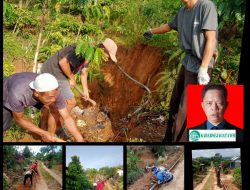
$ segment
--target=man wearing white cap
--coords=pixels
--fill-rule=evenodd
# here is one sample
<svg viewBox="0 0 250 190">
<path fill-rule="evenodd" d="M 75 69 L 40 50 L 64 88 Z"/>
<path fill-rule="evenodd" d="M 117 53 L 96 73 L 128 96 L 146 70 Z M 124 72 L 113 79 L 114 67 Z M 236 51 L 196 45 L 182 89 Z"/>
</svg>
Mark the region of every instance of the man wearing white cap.
<svg viewBox="0 0 250 190">
<path fill-rule="evenodd" d="M 16 122 L 24 128 L 42 137 L 44 141 L 54 142 L 55 140 L 53 134 L 38 127 L 29 120 L 24 116 L 24 108 L 31 106 L 37 107 L 39 110 L 43 107 L 48 107 L 46 108 L 54 107 L 59 113 L 61 115 L 68 130 L 75 138 L 79 142 L 83 142 L 83 138 L 78 130 L 74 121 L 70 115 L 66 107 L 64 99 L 58 87 L 58 83 L 55 77 L 48 73 L 44 73 L 39 75 L 35 73 L 27 72 L 22 73 L 17 73 L 8 77 L 4 79 L 3 84 L 3 131 L 8 130 L 11 126 L 12 117 Z"/>
<path fill-rule="evenodd" d="M 76 101 L 73 93 L 71 87 L 76 86 L 76 82 L 74 76 L 75 74 L 80 73 L 81 82 L 85 98 L 89 98 L 89 93 L 87 81 L 87 71 L 89 63 L 83 57 L 76 55 L 75 48 L 76 50 L 76 44 L 73 44 L 63 48 L 53 55 L 43 64 L 41 69 L 41 73 L 49 73 L 56 77 L 58 81 L 61 92 L 67 104 L 67 108 L 69 112 L 76 106 Z M 115 42 L 111 39 L 107 38 L 105 41 L 100 44 L 100 47 L 104 49 L 105 52 L 107 52 L 112 61 L 117 62 L 116 55 L 117 50 L 117 46 Z"/>
</svg>

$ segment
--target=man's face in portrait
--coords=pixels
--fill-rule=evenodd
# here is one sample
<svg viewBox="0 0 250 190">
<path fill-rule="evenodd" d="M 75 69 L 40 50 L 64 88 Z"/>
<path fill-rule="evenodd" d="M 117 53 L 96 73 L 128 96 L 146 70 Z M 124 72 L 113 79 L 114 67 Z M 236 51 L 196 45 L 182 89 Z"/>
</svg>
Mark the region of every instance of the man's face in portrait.
<svg viewBox="0 0 250 190">
<path fill-rule="evenodd" d="M 207 120 L 211 122 L 213 124 L 218 124 L 224 120 L 224 114 L 226 109 L 228 105 L 228 103 L 223 94 L 220 90 L 214 89 L 212 89 L 207 91 L 203 99 L 203 101 L 201 104 L 202 107 L 207 117 Z"/>
</svg>

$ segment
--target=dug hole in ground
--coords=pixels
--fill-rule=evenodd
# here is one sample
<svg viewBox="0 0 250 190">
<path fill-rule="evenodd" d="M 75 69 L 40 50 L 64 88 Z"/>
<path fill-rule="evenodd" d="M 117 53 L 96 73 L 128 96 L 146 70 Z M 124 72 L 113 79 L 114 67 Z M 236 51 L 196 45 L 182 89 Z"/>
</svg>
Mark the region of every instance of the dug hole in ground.
<svg viewBox="0 0 250 190">
<path fill-rule="evenodd" d="M 127 117 L 142 105 L 147 92 L 147 91 L 124 75 L 115 64 L 110 61 L 103 64 L 101 70 L 102 71 L 104 80 L 101 82 L 96 79 L 92 82 L 89 82 L 90 98 L 96 101 L 97 105 L 94 107 L 89 103 L 82 99 L 77 91 L 74 90 L 76 97 L 78 107 L 84 111 L 83 114 L 75 113 L 71 113 L 85 139 L 90 142 L 121 142 L 142 140 L 149 142 L 161 142 L 164 136 L 166 128 L 165 124 L 161 124 L 160 122 L 152 123 L 148 125 L 142 122 L 147 116 L 140 118 L 136 114 L 129 118 Z M 137 45 L 129 49 L 119 46 L 117 54 L 118 64 L 133 78 L 145 85 L 154 93 L 156 88 L 155 84 L 158 78 L 157 74 L 164 69 L 163 60 L 164 62 L 163 50 L 160 48 L 152 47 L 145 45 Z M 5 142 L 9 141 L 22 142 L 37 142 L 42 141 L 36 136 L 27 132 L 22 139 L 4 139 Z M 17 61 L 15 65 L 15 72 L 20 72 L 31 71 L 31 68 L 20 67 L 21 63 Z"/>
</svg>

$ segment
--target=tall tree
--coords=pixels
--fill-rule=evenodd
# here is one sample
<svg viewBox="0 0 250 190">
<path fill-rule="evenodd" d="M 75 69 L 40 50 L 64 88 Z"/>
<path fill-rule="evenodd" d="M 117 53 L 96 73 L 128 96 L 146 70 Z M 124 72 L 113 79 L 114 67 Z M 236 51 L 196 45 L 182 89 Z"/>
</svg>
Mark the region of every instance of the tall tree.
<svg viewBox="0 0 250 190">
<path fill-rule="evenodd" d="M 32 154 L 29 148 L 27 147 L 29 146 L 25 146 L 25 147 L 23 151 L 23 156 L 26 158 L 30 158 Z"/>
<path fill-rule="evenodd" d="M 88 179 L 82 166 L 80 161 L 79 156 L 73 156 L 71 157 L 72 161 L 69 164 L 68 168 L 66 172 L 66 189 L 71 190 L 79 190 L 86 189 L 90 187 L 90 183 Z"/>
</svg>

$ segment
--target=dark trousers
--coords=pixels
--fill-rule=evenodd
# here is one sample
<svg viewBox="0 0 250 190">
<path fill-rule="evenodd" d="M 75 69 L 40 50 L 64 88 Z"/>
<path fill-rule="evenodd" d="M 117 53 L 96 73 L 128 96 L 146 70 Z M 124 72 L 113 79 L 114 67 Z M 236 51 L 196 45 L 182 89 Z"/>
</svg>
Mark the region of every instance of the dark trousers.
<svg viewBox="0 0 250 190">
<path fill-rule="evenodd" d="M 172 130 L 175 119 L 174 118 L 178 112 L 179 105 L 182 105 L 183 103 L 184 95 L 183 93 L 185 89 L 188 84 L 198 84 L 198 82 L 197 78 L 198 74 L 193 72 L 187 71 L 184 66 L 182 66 L 175 83 L 170 102 L 170 107 L 169 116 L 167 124 L 167 128 L 163 142 L 169 141 L 173 141 Z"/>
<path fill-rule="evenodd" d="M 221 179 L 220 181 L 220 175 L 215 176 L 217 177 L 217 186 L 220 187 L 221 187 L 221 182 L 220 184 Z"/>
<path fill-rule="evenodd" d="M 3 107 L 3 131 L 4 131 L 8 130 L 11 126 L 11 122 L 13 117 L 12 116 L 12 111 L 7 108 Z"/>
<path fill-rule="evenodd" d="M 26 181 L 29 177 L 31 185 L 32 185 L 32 174 L 26 174 L 24 177 L 23 185 L 25 186 L 26 185 Z"/>
</svg>

